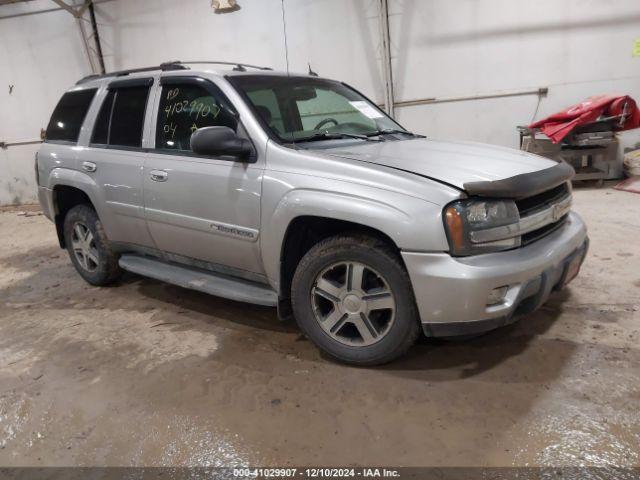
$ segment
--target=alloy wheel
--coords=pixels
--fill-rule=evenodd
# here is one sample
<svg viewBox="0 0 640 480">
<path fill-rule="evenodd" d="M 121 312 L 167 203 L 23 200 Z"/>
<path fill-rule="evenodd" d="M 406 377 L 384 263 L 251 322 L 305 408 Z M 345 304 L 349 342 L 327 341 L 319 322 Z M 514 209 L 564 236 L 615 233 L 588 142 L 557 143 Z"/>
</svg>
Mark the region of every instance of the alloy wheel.
<svg viewBox="0 0 640 480">
<path fill-rule="evenodd" d="M 385 278 L 371 267 L 359 262 L 337 262 L 324 269 L 315 279 L 311 292 L 313 312 L 322 329 L 332 338 L 343 344 L 354 346 L 368 346 L 379 342 L 388 332 L 395 321 L 396 305 L 395 298 Z"/>
<path fill-rule="evenodd" d="M 71 240 L 74 254 L 79 263 L 85 271 L 93 272 L 98 268 L 99 262 L 99 255 L 95 244 L 93 235 L 89 228 L 82 222 L 76 222 L 73 228 Z"/>
</svg>

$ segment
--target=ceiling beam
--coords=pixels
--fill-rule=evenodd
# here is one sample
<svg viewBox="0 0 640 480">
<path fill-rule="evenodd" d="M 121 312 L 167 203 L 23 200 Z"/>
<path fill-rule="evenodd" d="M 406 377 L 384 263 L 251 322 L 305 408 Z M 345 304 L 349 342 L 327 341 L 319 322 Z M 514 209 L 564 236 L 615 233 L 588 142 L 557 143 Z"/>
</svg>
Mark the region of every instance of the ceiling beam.
<svg viewBox="0 0 640 480">
<path fill-rule="evenodd" d="M 62 0 L 51 0 L 63 9 L 67 11 L 73 15 L 74 17 L 78 17 L 78 14 L 75 8 L 69 5 L 65 2 Z"/>
<path fill-rule="evenodd" d="M 31 0 L 0 0 L 0 6 L 5 5 L 14 4 L 22 2 L 33 1 Z"/>
<path fill-rule="evenodd" d="M 58 6 L 53 8 L 38 10 L 29 11 L 4 15 L 0 16 L 0 20 L 8 19 L 45 13 L 56 12 L 67 9 L 65 9 Z M 25 3 L 33 0 L 0 0 L 0 7 L 7 5 L 15 5 L 21 3 Z M 111 1 L 115 0 L 93 0 L 92 4 L 97 4 Z M 85 7 L 83 5 L 81 8 Z"/>
<path fill-rule="evenodd" d="M 84 4 L 79 7 L 78 10 L 78 16 L 82 16 L 91 3 L 92 3 L 91 0 L 85 0 Z"/>
<path fill-rule="evenodd" d="M 87 23 L 91 25 L 93 31 L 91 35 L 88 34 L 83 16 L 88 7 L 92 6 L 92 0 L 84 0 L 83 4 L 79 6 L 73 6 L 68 4 L 63 0 L 51 0 L 61 8 L 72 14 L 76 20 L 80 31 L 85 49 L 92 73 L 105 73 L 104 61 L 97 31 L 97 25 L 95 21 L 95 17 L 92 7 L 90 10 L 91 21 Z"/>
<path fill-rule="evenodd" d="M 81 6 L 77 7 L 72 6 L 67 4 L 64 0 L 51 0 L 63 9 L 67 11 L 77 18 L 81 17 L 89 6 L 92 0 L 85 0 Z"/>
</svg>

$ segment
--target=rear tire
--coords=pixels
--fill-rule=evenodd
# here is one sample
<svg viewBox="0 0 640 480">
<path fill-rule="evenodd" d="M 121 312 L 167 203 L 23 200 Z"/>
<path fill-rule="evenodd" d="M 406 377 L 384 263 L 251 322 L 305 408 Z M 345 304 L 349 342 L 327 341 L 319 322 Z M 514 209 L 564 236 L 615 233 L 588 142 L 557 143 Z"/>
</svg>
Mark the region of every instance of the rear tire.
<svg viewBox="0 0 640 480">
<path fill-rule="evenodd" d="M 399 256 L 395 250 L 377 238 L 361 235 L 341 235 L 321 241 L 308 251 L 298 265 L 292 281 L 292 304 L 295 317 L 302 332 L 325 353 L 338 361 L 355 365 L 369 366 L 387 363 L 403 355 L 414 344 L 420 333 L 420 324 L 410 279 Z"/>
<path fill-rule="evenodd" d="M 114 252 L 105 233 L 101 223 L 94 209 L 87 205 L 76 205 L 66 214 L 64 222 L 64 234 L 65 244 L 72 262 L 79 274 L 91 285 L 102 286 L 110 284 L 119 278 L 122 272 L 118 264 L 119 255 Z"/>
</svg>

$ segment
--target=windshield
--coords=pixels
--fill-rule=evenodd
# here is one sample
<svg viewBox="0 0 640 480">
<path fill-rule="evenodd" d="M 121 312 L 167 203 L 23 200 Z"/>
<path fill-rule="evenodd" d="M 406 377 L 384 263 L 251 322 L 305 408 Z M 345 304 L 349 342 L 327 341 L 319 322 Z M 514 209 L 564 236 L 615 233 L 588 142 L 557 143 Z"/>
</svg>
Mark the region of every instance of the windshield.
<svg viewBox="0 0 640 480">
<path fill-rule="evenodd" d="M 384 131 L 405 131 L 402 127 L 384 113 L 381 109 L 354 90 L 340 82 L 310 77 L 291 77 L 262 75 L 228 76 L 229 81 L 246 97 L 263 124 L 282 141 L 312 141 L 330 138 L 340 138 L 340 134 L 344 134 L 345 138 L 358 138 L 354 136 L 376 135 Z"/>
</svg>

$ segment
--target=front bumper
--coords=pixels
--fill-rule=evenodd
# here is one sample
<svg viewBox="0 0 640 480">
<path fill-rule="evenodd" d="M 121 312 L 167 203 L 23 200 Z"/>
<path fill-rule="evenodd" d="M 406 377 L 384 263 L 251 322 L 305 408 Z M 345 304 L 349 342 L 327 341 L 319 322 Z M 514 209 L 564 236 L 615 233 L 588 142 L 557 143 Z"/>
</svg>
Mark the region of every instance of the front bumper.
<svg viewBox="0 0 640 480">
<path fill-rule="evenodd" d="M 452 336 L 479 333 L 511 323 L 520 315 L 533 311 L 545 302 L 553 290 L 563 286 L 568 265 L 576 256 L 581 264 L 589 247 L 585 224 L 576 213 L 571 212 L 565 224 L 556 231 L 540 240 L 520 249 L 483 255 L 455 258 L 446 253 L 427 253 L 401 252 L 411 279 L 424 331 L 427 336 Z M 508 285 L 504 301 L 495 305 L 486 305 L 491 290 Z"/>
</svg>

